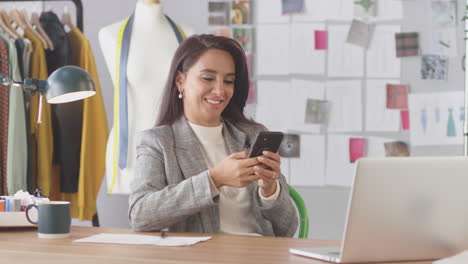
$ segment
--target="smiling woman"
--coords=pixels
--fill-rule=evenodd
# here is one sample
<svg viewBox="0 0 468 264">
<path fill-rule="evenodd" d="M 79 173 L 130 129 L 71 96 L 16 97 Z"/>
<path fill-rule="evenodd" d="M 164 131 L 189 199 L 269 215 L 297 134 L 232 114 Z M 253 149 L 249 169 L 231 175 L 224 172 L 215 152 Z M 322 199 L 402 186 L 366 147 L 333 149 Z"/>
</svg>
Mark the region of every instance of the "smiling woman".
<svg viewBox="0 0 468 264">
<path fill-rule="evenodd" d="M 266 151 L 260 157 L 248 158 L 245 151 L 253 142 L 257 133 L 265 128 L 244 116 L 243 112 L 248 95 L 249 81 L 244 51 L 238 43 L 228 38 L 210 35 L 198 35 L 186 39 L 179 47 L 173 59 L 162 100 L 159 119 L 155 128 L 145 131 L 141 134 L 137 150 L 136 176 L 131 185 L 129 221 L 135 230 L 148 231 L 166 229 L 177 232 L 235 233 L 277 236 L 293 236 L 297 227 L 297 214 L 289 196 L 285 179 L 280 170 L 280 158 L 278 154 Z"/>
</svg>

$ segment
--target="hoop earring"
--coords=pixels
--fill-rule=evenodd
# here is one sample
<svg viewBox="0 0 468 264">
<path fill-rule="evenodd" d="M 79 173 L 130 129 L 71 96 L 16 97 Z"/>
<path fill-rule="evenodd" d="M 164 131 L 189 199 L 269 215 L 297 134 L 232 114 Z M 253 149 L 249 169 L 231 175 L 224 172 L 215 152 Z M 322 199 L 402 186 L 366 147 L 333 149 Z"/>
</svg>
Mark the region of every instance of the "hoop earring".
<svg viewBox="0 0 468 264">
<path fill-rule="evenodd" d="M 178 98 L 180 99 L 184 98 L 183 97 L 182 93 L 179 93 Z"/>
</svg>

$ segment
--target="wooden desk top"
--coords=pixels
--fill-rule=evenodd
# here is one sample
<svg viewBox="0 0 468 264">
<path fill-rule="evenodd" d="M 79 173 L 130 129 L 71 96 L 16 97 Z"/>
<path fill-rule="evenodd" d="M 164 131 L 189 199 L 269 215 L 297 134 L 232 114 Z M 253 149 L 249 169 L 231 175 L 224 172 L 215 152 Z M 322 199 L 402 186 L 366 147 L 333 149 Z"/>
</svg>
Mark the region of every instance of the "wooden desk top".
<svg viewBox="0 0 468 264">
<path fill-rule="evenodd" d="M 159 233 L 138 233 L 127 229 L 80 227 L 72 227 L 72 237 L 67 239 L 38 239 L 36 230 L 0 230 L 0 258 L 2 263 L 6 260 L 12 263 L 64 263 L 68 264 L 77 263 L 126 263 L 195 263 L 199 264 L 212 263 L 228 263 L 245 264 L 252 263 L 256 264 L 265 263 L 271 264 L 276 263 L 296 263 L 319 264 L 327 263 L 290 254 L 288 251 L 290 247 L 338 246 L 338 241 L 330 241 L 288 238 L 258 237 L 230 235 L 213 235 L 213 239 L 187 247 L 163 247 L 147 245 L 129 245 L 85 243 L 74 243 L 73 240 L 101 233 L 127 233 L 151 235 L 159 235 Z M 181 233 L 169 233 L 168 236 L 207 236 L 207 234 Z M 411 262 L 411 264 L 429 264 L 432 262 Z M 410 264 L 400 262 L 398 264 Z"/>
</svg>

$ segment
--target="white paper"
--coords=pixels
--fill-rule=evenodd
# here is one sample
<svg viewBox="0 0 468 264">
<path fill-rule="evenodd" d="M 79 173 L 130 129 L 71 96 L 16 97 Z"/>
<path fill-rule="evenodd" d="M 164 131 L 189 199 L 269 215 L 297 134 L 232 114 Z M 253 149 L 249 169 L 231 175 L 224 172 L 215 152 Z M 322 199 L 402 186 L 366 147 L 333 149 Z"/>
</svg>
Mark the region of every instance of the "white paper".
<svg viewBox="0 0 468 264">
<path fill-rule="evenodd" d="M 450 57 L 458 57 L 457 44 L 457 39 L 456 28 L 445 28 L 443 29 L 434 29 L 431 31 L 430 50 L 430 55 L 442 55 Z"/>
<path fill-rule="evenodd" d="M 284 81 L 273 81 L 259 80 L 257 83 L 257 104 L 256 121 L 266 126 L 270 130 L 286 132 L 287 130 L 291 128 L 291 111 L 292 107 L 295 103 L 291 94 L 290 82 Z"/>
<path fill-rule="evenodd" d="M 328 20 L 347 21 L 351 20 L 353 18 L 354 6 L 354 1 L 352 0 L 327 0 L 329 1 L 324 1 L 327 3 L 328 7 Z"/>
<path fill-rule="evenodd" d="M 370 21 L 382 21 L 399 20 L 403 19 L 403 1 L 401 0 L 377 0 L 377 15 L 375 18 L 373 17 L 370 18 Z"/>
<path fill-rule="evenodd" d="M 355 169 L 355 163 L 350 163 L 349 152 L 349 139 L 352 137 L 348 135 L 328 135 L 328 139 L 327 143 L 328 147 L 327 155 L 326 176 L 326 184 L 329 185 L 347 186 L 351 186 L 354 175 Z"/>
<path fill-rule="evenodd" d="M 386 102 L 387 98 L 386 85 L 389 83 L 394 84 L 398 84 L 401 82 L 398 80 L 368 80 L 366 86 L 366 106 L 365 113 L 366 117 L 365 128 L 366 131 L 390 131 L 395 132 L 399 131 L 400 127 L 400 109 L 386 109 Z"/>
<path fill-rule="evenodd" d="M 325 30 L 325 24 L 313 24 L 309 23 L 305 24 L 301 23 L 294 23 L 291 27 L 291 54 L 292 56 L 290 66 L 291 64 L 291 73 L 302 74 L 312 74 L 323 75 L 325 72 L 325 58 L 326 50 L 315 50 L 315 30 Z"/>
<path fill-rule="evenodd" d="M 363 48 L 357 46 L 346 42 L 350 25 L 338 25 L 336 26 L 329 26 L 328 31 L 328 76 L 333 77 L 359 77 L 363 76 L 364 68 L 364 53 Z"/>
<path fill-rule="evenodd" d="M 290 15 L 282 15 L 282 1 L 278 0 L 273 1 L 269 0 L 255 0 L 256 4 L 255 9 L 257 12 L 257 24 L 270 23 L 288 23 L 290 20 Z"/>
<path fill-rule="evenodd" d="M 323 21 L 327 19 L 328 17 L 328 6 L 330 1 L 305 0 L 304 3 L 304 11 L 303 13 L 293 14 L 292 16 L 292 20 L 295 21 L 306 21 L 310 22 L 319 21 Z M 271 2 L 271 0 L 267 1 Z"/>
<path fill-rule="evenodd" d="M 278 25 L 259 25 L 256 30 L 257 50 L 256 70 L 257 75 L 288 75 L 290 72 L 289 68 L 290 54 L 290 43 L 289 45 L 290 33 L 289 24 L 282 24 Z"/>
<path fill-rule="evenodd" d="M 401 66 L 401 60 L 396 57 L 395 37 L 395 33 L 400 32 L 400 26 L 386 25 L 384 26 L 380 25 L 375 27 L 373 37 L 369 48 L 367 51 L 367 77 L 374 78 L 400 78 Z"/>
<path fill-rule="evenodd" d="M 326 83 L 326 98 L 330 103 L 330 110 L 328 130 L 330 132 L 359 131 L 362 131 L 362 111 L 361 88 L 361 81 L 353 80 L 349 80 L 345 81 L 330 81 Z"/>
<path fill-rule="evenodd" d="M 339 135 L 329 135 L 328 138 L 327 164 L 326 169 L 326 185 L 351 186 L 355 175 L 356 163 L 351 163 L 349 153 L 349 140 L 353 137 L 363 137 L 361 136 Z M 394 139 L 375 137 L 366 137 L 366 149 L 364 157 L 385 157 L 385 150 L 384 143 L 396 141 Z"/>
<path fill-rule="evenodd" d="M 433 145 L 463 145 L 464 103 L 464 92 L 441 92 L 439 93 L 426 93 L 410 94 L 408 100 L 409 104 L 410 122 L 410 141 L 412 146 Z"/>
<path fill-rule="evenodd" d="M 433 262 L 433 264 L 464 264 L 468 263 L 468 250 L 466 250 L 462 252 L 453 256 L 452 256 L 438 260 Z"/>
<path fill-rule="evenodd" d="M 130 234 L 112 234 L 102 233 L 97 235 L 75 240 L 72 242 L 93 243 L 125 244 L 140 245 L 174 246 L 188 246 L 196 244 L 196 243 L 209 240 L 212 237 L 190 237 L 166 236 L 164 239 L 159 236 L 142 235 Z"/>
<path fill-rule="evenodd" d="M 300 145 L 300 158 L 290 158 L 290 177 L 291 181 L 290 184 L 296 186 L 323 186 L 325 183 L 325 136 L 317 135 L 307 135 L 301 134 L 300 137 L 301 144 Z"/>
<path fill-rule="evenodd" d="M 292 101 L 290 105 L 292 109 L 290 118 L 292 119 L 291 128 L 297 131 L 318 133 L 322 131 L 323 125 L 321 124 L 313 124 L 305 123 L 306 114 L 307 100 L 310 99 L 325 100 L 325 86 L 323 82 L 312 81 L 306 80 L 296 79 L 292 79 L 291 84 L 292 92 Z"/>
</svg>

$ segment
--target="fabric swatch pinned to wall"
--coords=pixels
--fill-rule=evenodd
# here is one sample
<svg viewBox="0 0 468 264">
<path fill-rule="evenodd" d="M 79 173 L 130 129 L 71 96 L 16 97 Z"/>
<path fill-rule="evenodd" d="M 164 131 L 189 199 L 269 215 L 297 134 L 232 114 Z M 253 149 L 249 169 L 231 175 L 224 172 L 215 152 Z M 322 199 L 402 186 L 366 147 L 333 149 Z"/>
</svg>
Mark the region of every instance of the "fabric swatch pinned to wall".
<svg viewBox="0 0 468 264">
<path fill-rule="evenodd" d="M 371 39 L 374 31 L 374 25 L 365 23 L 365 22 L 354 19 L 353 19 L 347 38 L 347 42 L 353 44 L 360 46 L 364 48 L 368 48 Z"/>
<path fill-rule="evenodd" d="M 311 99 L 307 99 L 307 102 L 305 118 L 305 123 L 314 124 L 325 124 L 328 122 L 329 112 L 329 102 L 325 100 Z"/>
<path fill-rule="evenodd" d="M 315 30 L 314 35 L 315 33 L 315 49 L 318 50 L 326 50 L 327 48 L 327 31 L 323 30 Z"/>
<path fill-rule="evenodd" d="M 385 150 L 386 154 L 386 157 L 405 157 L 410 156 L 408 145 L 407 143 L 400 141 L 395 141 L 393 142 L 388 142 L 384 143 Z"/>
<path fill-rule="evenodd" d="M 447 80 L 448 68 L 448 57 L 446 56 L 434 55 L 423 55 L 422 58 L 422 62 L 421 69 L 422 79 L 445 80 Z"/>
<path fill-rule="evenodd" d="M 292 158 L 296 158 L 300 157 L 300 135 L 296 134 L 284 134 L 284 137 L 279 148 L 278 154 L 282 157 Z"/>
<path fill-rule="evenodd" d="M 364 138 L 355 138 L 353 137 L 349 139 L 349 153 L 350 163 L 354 163 L 355 162 L 360 158 L 365 156 L 366 154 L 366 139 Z"/>
<path fill-rule="evenodd" d="M 387 100 L 386 107 L 390 109 L 407 109 L 408 107 L 408 87 L 407 85 L 399 84 L 387 84 L 386 88 L 387 90 Z"/>
<path fill-rule="evenodd" d="M 354 16 L 357 17 L 366 17 L 371 16 L 375 17 L 377 14 L 377 1 L 373 0 L 360 0 L 358 1 L 354 1 Z"/>
<path fill-rule="evenodd" d="M 396 33 L 395 35 L 396 47 L 396 56 L 399 57 L 415 56 L 419 55 L 419 34 L 416 32 L 407 32 L 403 33 Z"/>
<path fill-rule="evenodd" d="M 282 14 L 291 14 L 300 13 L 304 11 L 304 0 L 282 0 Z"/>
</svg>

